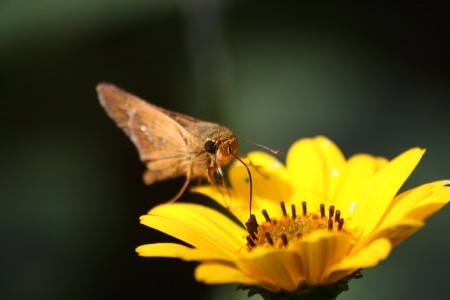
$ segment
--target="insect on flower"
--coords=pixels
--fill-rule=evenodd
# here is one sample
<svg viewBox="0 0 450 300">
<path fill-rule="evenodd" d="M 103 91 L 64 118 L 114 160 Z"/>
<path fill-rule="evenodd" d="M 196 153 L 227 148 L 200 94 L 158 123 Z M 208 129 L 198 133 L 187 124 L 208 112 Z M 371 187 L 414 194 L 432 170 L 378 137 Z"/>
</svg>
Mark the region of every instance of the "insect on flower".
<svg viewBox="0 0 450 300">
<path fill-rule="evenodd" d="M 141 159 L 147 167 L 143 177 L 145 184 L 150 185 L 156 182 L 178 177 L 185 176 L 186 180 L 180 191 L 168 202 L 174 202 L 182 195 L 191 180 L 197 178 L 205 178 L 212 184 L 216 183 L 215 176 L 221 177 L 224 185 L 222 168 L 235 158 L 242 162 L 247 168 L 251 183 L 251 174 L 244 162 L 238 156 L 238 144 L 237 137 L 227 128 L 217 124 L 203 121 L 178 113 L 170 111 L 149 103 L 111 84 L 102 83 L 97 86 L 97 90 L 100 102 L 108 114 L 129 137 L 137 148 Z M 250 202 L 251 200 L 251 184 L 250 186 Z"/>
</svg>

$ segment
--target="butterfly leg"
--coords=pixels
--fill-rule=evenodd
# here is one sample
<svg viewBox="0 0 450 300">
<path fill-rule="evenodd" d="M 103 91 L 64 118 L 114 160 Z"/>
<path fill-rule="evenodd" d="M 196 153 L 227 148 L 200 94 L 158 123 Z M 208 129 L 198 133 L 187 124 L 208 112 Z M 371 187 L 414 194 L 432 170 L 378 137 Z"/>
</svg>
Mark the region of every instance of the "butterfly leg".
<svg viewBox="0 0 450 300">
<path fill-rule="evenodd" d="M 221 177 L 222 185 L 225 189 L 227 193 L 228 199 L 228 204 L 227 201 L 223 201 L 225 202 L 226 205 L 225 206 L 228 210 L 231 206 L 231 201 L 232 199 L 230 189 L 228 187 L 227 183 L 226 183 L 224 175 L 221 168 L 219 167 L 217 167 L 217 172 Z"/>
<path fill-rule="evenodd" d="M 186 180 L 179 192 L 171 199 L 168 202 L 167 200 L 167 204 L 173 203 L 178 200 L 185 191 L 188 186 L 190 181 L 191 181 L 191 172 L 189 172 L 186 176 Z"/>
<path fill-rule="evenodd" d="M 215 186 L 222 196 L 223 202 L 224 208 L 225 206 L 228 210 L 231 206 L 231 193 L 225 180 L 224 175 L 221 168 L 217 166 L 212 167 L 208 168 L 207 177 L 209 182 Z M 220 178 L 222 185 L 226 191 L 228 198 L 228 202 L 223 191 L 219 186 L 218 180 L 216 179 L 215 175 Z"/>
</svg>

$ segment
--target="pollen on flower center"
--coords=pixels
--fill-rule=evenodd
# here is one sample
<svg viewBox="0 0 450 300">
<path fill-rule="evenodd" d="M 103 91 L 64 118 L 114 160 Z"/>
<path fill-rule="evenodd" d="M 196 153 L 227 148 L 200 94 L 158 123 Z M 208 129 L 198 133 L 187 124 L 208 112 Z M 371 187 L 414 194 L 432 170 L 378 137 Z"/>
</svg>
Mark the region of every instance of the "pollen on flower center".
<svg viewBox="0 0 450 300">
<path fill-rule="evenodd" d="M 249 220 L 246 224 L 247 231 L 249 235 L 246 237 L 248 250 L 258 247 L 272 247 L 279 248 L 286 247 L 290 241 L 298 239 L 307 234 L 317 230 L 327 230 L 333 232 L 347 232 L 344 227 L 344 220 L 341 216 L 341 212 L 333 206 L 328 207 L 327 212 L 324 204 L 321 204 L 319 213 L 308 212 L 307 208 L 307 204 L 304 200 L 300 213 L 298 213 L 295 205 L 291 204 L 291 213 L 289 216 L 284 202 L 280 203 L 282 215 L 278 218 L 274 217 L 270 217 L 268 213 L 264 208 L 261 213 L 265 220 L 259 225 L 254 214 L 252 214 Z"/>
</svg>

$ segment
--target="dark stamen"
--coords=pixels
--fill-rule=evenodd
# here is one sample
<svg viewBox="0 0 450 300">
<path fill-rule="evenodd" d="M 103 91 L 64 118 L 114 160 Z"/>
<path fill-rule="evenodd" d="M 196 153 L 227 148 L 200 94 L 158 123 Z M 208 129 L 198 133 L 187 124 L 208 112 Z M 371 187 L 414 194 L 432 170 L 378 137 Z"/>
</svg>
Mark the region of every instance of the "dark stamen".
<svg viewBox="0 0 450 300">
<path fill-rule="evenodd" d="M 338 230 L 341 231 L 343 227 L 344 221 L 344 220 L 342 217 L 339 221 Z"/>
<path fill-rule="evenodd" d="M 256 245 L 250 236 L 247 236 L 246 239 L 248 243 L 251 247 L 255 247 Z"/>
<path fill-rule="evenodd" d="M 328 219 L 328 230 L 332 230 L 333 228 L 333 221 L 330 217 L 330 219 Z"/>
<path fill-rule="evenodd" d="M 335 208 L 332 204 L 329 208 L 329 218 L 332 219 L 334 215 L 335 209 Z"/>
<path fill-rule="evenodd" d="M 269 232 L 266 232 L 265 234 L 266 238 L 269 243 L 269 244 L 273 246 L 273 241 L 271 237 Z"/>
<path fill-rule="evenodd" d="M 320 208 L 321 218 L 324 218 L 325 216 L 325 208 L 324 204 L 320 204 Z"/>
<path fill-rule="evenodd" d="M 258 240 L 257 235 L 256 237 L 256 233 L 252 232 L 249 232 L 250 237 L 254 240 Z"/>
<path fill-rule="evenodd" d="M 340 218 L 341 213 L 340 210 L 337 210 L 335 216 L 335 222 L 338 222 Z"/>
<path fill-rule="evenodd" d="M 262 213 L 265 218 L 266 222 L 271 222 L 271 220 L 266 210 L 264 209 L 263 208 Z"/>
<path fill-rule="evenodd" d="M 254 225 L 256 230 L 259 225 L 254 214 L 253 213 L 250 217 L 250 218 L 249 222 L 250 220 Z"/>
<path fill-rule="evenodd" d="M 285 247 L 286 245 L 287 247 L 288 241 L 287 236 L 284 234 L 282 234 L 281 237 L 282 241 Z"/>
<path fill-rule="evenodd" d="M 303 215 L 306 216 L 307 212 L 307 205 L 305 201 L 303 201 L 302 204 Z"/>
<path fill-rule="evenodd" d="M 282 212 L 284 217 L 287 217 L 287 214 L 285 204 L 286 203 L 282 202 L 280 204 Z"/>
<path fill-rule="evenodd" d="M 296 208 L 294 204 L 292 204 L 291 207 L 292 215 L 292 217 L 295 221 L 296 217 Z"/>
<path fill-rule="evenodd" d="M 257 236 L 256 236 L 258 225 L 256 221 L 256 219 L 254 215 L 251 216 L 253 217 L 250 217 L 249 221 L 245 223 L 248 232 L 252 239 L 257 240 Z"/>
</svg>

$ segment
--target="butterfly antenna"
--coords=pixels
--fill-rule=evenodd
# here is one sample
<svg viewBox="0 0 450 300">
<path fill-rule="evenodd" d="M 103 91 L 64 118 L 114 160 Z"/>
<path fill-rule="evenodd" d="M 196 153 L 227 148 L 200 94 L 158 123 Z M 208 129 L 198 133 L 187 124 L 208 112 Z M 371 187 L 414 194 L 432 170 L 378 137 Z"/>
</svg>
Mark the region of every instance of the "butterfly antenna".
<svg viewBox="0 0 450 300">
<path fill-rule="evenodd" d="M 241 163 L 244 165 L 247 170 L 249 179 L 250 189 L 249 193 L 250 195 L 249 209 L 250 213 L 250 218 L 252 214 L 252 178 L 251 173 L 249 167 L 237 156 L 234 152 L 230 151 L 233 156 Z"/>
<path fill-rule="evenodd" d="M 237 138 L 241 140 L 247 141 L 246 142 L 254 145 L 269 151 L 274 154 L 279 155 L 281 155 L 285 153 L 285 152 L 273 149 L 269 147 L 255 142 L 246 138 L 245 138 L 238 136 Z"/>
</svg>

